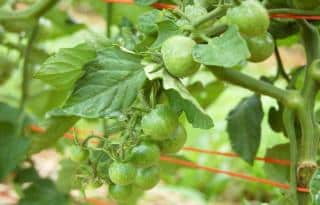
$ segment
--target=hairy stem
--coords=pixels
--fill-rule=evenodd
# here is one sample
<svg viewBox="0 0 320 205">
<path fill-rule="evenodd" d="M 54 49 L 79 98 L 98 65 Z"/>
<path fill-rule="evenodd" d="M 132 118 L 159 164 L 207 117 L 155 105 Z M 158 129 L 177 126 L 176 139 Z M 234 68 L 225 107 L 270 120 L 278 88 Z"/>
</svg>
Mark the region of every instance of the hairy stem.
<svg viewBox="0 0 320 205">
<path fill-rule="evenodd" d="M 297 110 L 299 119 L 301 126 L 302 137 L 301 144 L 299 160 L 297 178 L 298 176 L 298 185 L 307 186 L 317 166 L 316 161 L 317 152 L 318 144 L 317 144 L 319 136 L 317 130 L 317 124 L 315 118 L 314 111 L 316 96 L 319 89 L 317 83 L 313 77 L 312 74 L 314 67 L 315 66 L 311 66 L 314 61 L 320 58 L 320 37 L 318 29 L 311 24 L 304 20 L 298 20 L 301 30 L 301 34 L 307 57 L 307 69 L 305 77 L 304 85 L 301 91 L 301 94 L 303 98 L 303 105 Z M 303 205 L 310 203 L 310 195 L 301 193 L 299 196 L 299 204 Z"/>
<path fill-rule="evenodd" d="M 290 170 L 290 191 L 292 194 L 294 204 L 292 205 L 297 205 L 298 200 L 297 191 L 297 179 L 296 181 L 297 174 L 296 167 L 297 169 L 298 150 L 297 143 L 297 139 L 295 129 L 295 115 L 294 111 L 285 108 L 283 114 L 283 121 L 286 132 L 290 140 L 290 159 L 291 163 Z"/>
<path fill-rule="evenodd" d="M 105 16 L 106 20 L 106 35 L 109 39 L 111 36 L 111 30 L 112 14 L 112 6 L 113 8 L 112 4 L 107 2 L 106 5 L 106 18 Z"/>
<path fill-rule="evenodd" d="M 36 23 L 33 27 L 29 37 L 27 45 L 24 52 L 24 59 L 22 69 L 22 79 L 21 96 L 19 110 L 20 113 L 19 118 L 19 127 L 18 131 L 20 135 L 23 129 L 24 113 L 24 112 L 26 101 L 28 96 L 29 84 L 30 71 L 29 70 L 29 63 L 32 47 L 37 35 L 38 31 L 38 23 Z"/>
<path fill-rule="evenodd" d="M 233 69 L 216 67 L 213 66 L 209 66 L 210 71 L 218 78 L 222 80 L 224 80 L 228 82 L 242 87 L 248 89 L 257 93 L 266 95 L 274 98 L 286 104 L 288 100 L 288 92 L 284 90 L 274 86 L 272 84 L 262 81 L 256 79 Z"/>
<path fill-rule="evenodd" d="M 211 20 L 215 18 L 221 17 L 221 16 L 225 15 L 226 12 L 228 8 L 227 6 L 220 6 L 218 7 L 207 14 L 200 18 L 196 21 L 193 23 L 193 27 L 196 28 L 203 24 L 204 23 Z"/>
</svg>

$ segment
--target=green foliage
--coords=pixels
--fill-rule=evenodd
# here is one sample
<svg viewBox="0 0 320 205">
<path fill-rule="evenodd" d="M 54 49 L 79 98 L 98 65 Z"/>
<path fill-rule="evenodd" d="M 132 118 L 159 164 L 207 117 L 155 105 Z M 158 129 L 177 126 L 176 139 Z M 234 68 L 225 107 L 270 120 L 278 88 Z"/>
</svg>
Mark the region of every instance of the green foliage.
<svg viewBox="0 0 320 205">
<path fill-rule="evenodd" d="M 180 170 L 184 166 L 160 161 L 160 154 L 174 154 L 180 151 L 185 144 L 213 149 L 219 143 L 224 150 L 224 142 L 229 139 L 233 150 L 248 163 L 221 161 L 191 152 L 166 156 L 223 169 L 244 169 L 259 177 L 268 174 L 270 179 L 289 184 L 307 185 L 312 171 L 316 168 L 319 138 L 318 119 L 314 110 L 318 110 L 319 75 L 313 63 L 320 57 L 320 37 L 318 23 L 313 21 L 285 19 L 269 19 L 268 13 L 298 13 L 302 15 L 314 15 L 320 0 L 267 1 L 249 0 L 238 1 L 226 0 L 164 1 L 177 5 L 177 9 L 155 10 L 150 6 L 158 0 L 137 0 L 131 5 L 98 2 L 93 0 L 64 2 L 54 8 L 58 0 L 18 1 L 29 5 L 24 9 L 16 9 L 16 1 L 0 2 L 0 86 L 0 179 L 8 184 L 14 184 L 22 205 L 83 203 L 69 191 L 76 189 L 85 194 L 86 189 L 95 189 L 107 184 L 109 191 L 108 195 L 122 205 L 134 205 L 143 192 L 157 185 L 161 177 L 164 182 L 190 187 L 203 193 L 198 201 L 206 197 L 211 199 L 222 198 L 222 193 L 239 201 L 245 198 L 261 199 L 272 204 L 309 204 L 312 198 L 305 194 L 297 194 L 294 187 L 279 200 L 271 201 L 275 193 L 260 185 L 236 186 L 222 176 L 215 176 L 203 170 Z M 262 62 L 274 53 L 274 39 L 278 46 L 301 43 L 306 50 L 307 64 L 289 73 L 277 52 L 277 74 L 266 70 L 256 72 L 251 69 L 241 69 L 249 62 Z M 49 148 L 56 149 L 62 155 L 57 180 L 53 181 L 39 176 L 32 154 Z M 267 147 L 266 157 L 286 160 L 290 158 L 297 167 L 266 165 L 263 173 L 261 163 L 250 168 L 258 154 L 263 154 Z M 247 95 L 235 95 L 223 102 L 216 101 L 221 94 L 241 92 L 233 87 L 226 87 L 225 82 L 250 90 L 254 95 L 244 98 L 230 112 L 227 104 Z M 104 16 L 107 24 L 102 22 L 93 27 L 77 22 L 80 13 L 88 13 L 90 22 L 98 17 L 91 15 L 92 10 Z M 311 195 L 315 205 L 319 202 L 318 170 L 310 182 Z M 271 136 L 262 138 L 262 125 L 266 125 L 264 110 L 269 110 L 268 121 L 273 132 L 263 131 Z M 75 129 L 69 130 L 74 126 L 86 129 L 99 129 L 99 133 L 89 133 Z M 104 31 L 106 25 L 107 37 L 93 34 L 92 30 Z M 286 135 L 288 143 L 278 144 L 281 134 Z M 60 140 L 57 149 L 56 144 L 63 135 L 75 141 Z M 276 101 L 265 100 L 261 95 L 269 96 Z M 226 124 L 216 119 L 224 119 L 229 110 Z M 215 128 L 209 131 L 214 125 L 211 113 L 217 122 Z M 179 191 L 194 196 L 192 191 Z M 252 205 L 260 202 L 244 202 Z"/>
<path fill-rule="evenodd" d="M 141 59 L 135 55 L 124 51 L 117 47 L 110 47 L 104 49 L 98 53 L 95 60 L 86 65 L 84 76 L 78 80 L 72 93 L 65 103 L 62 109 L 57 110 L 51 114 L 58 116 L 79 116 L 88 118 L 107 117 L 115 116 L 118 112 L 126 110 L 133 102 L 137 96 L 137 92 L 143 85 L 145 81 L 145 75 L 140 62 Z"/>
<path fill-rule="evenodd" d="M 237 152 L 244 160 L 251 164 L 253 164 L 255 158 L 260 144 L 261 134 L 261 124 L 263 117 L 263 113 L 261 101 L 259 95 L 253 95 L 253 96 L 243 99 L 229 114 L 227 118 L 228 123 L 227 128 L 233 150 Z"/>
<path fill-rule="evenodd" d="M 205 45 L 200 44 L 196 45 L 193 50 L 193 56 L 196 61 L 205 65 L 209 65 L 216 66 L 226 67 L 230 68 L 238 65 L 245 60 L 250 57 L 250 53 L 248 49 L 245 41 L 240 35 L 235 26 L 231 26 L 222 36 L 216 37 L 210 40 L 208 44 L 203 44 Z"/>
<path fill-rule="evenodd" d="M 96 55 L 94 48 L 87 44 L 81 44 L 73 48 L 69 48 L 61 49 L 58 53 L 46 60 L 39 71 L 35 75 L 35 77 L 59 89 L 64 89 L 72 87 L 74 84 L 84 73 L 83 68 L 86 63 L 94 59 Z"/>
</svg>

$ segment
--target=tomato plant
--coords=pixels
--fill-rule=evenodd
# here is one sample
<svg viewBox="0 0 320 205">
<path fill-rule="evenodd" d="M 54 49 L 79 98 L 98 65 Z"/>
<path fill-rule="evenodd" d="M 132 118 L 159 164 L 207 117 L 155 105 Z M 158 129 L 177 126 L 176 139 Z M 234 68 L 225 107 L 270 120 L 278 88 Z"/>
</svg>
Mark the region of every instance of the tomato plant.
<svg viewBox="0 0 320 205">
<path fill-rule="evenodd" d="M 234 189 L 239 190 L 238 202 L 248 196 L 253 199 L 272 205 L 318 205 L 320 187 L 318 166 L 320 133 L 319 119 L 320 61 L 320 28 L 316 18 L 320 13 L 320 0 L 199 0 L 189 1 L 135 0 L 132 5 L 109 3 L 97 0 L 62 1 L 56 0 L 12 0 L 0 2 L 0 181 L 15 191 L 19 205 L 40 204 L 86 204 L 86 189 L 109 188 L 108 196 L 120 204 L 137 204 L 144 191 L 156 187 L 161 180 L 161 187 L 169 188 L 168 184 L 188 186 L 187 190 L 197 191 L 204 200 L 222 198 L 216 194 L 229 197 Z M 265 166 L 266 174 L 276 182 L 217 169 L 231 167 L 238 163 L 203 158 L 192 145 L 210 149 L 224 142 L 226 134 L 231 146 L 220 146 L 224 149 L 232 149 L 236 154 L 223 154 L 219 152 L 201 151 L 207 154 L 218 153 L 224 156 L 239 157 L 248 164 L 238 166 L 261 176 L 263 171 L 254 162 L 261 159 L 260 155 L 266 153 L 265 164 L 275 158 L 290 161 L 290 166 L 276 167 L 274 163 Z M 61 156 L 56 175 L 45 178 L 38 168 L 37 155 L 48 149 Z M 230 191 L 225 179 L 208 174 L 208 170 L 288 189 L 283 196 L 257 184 L 241 187 L 230 183 Z M 304 49 L 303 61 L 296 67 L 283 62 L 283 54 L 292 44 Z M 252 67 L 270 66 L 272 62 L 264 63 L 271 56 L 276 60 L 274 68 L 252 72 Z M 81 15 L 90 16 L 90 23 L 79 21 Z M 265 135 L 272 133 L 272 146 L 268 144 Z M 238 88 L 247 89 L 239 100 Z M 229 93 L 233 96 L 222 102 L 218 100 Z M 74 189 L 84 194 L 70 194 Z M 182 166 L 188 166 L 194 169 L 185 171 Z M 205 166 L 213 164 L 218 167 L 214 169 Z M 222 114 L 226 122 L 220 121 Z M 176 4 L 170 6 L 163 3 Z M 231 88 L 227 84 L 236 86 Z"/>
</svg>

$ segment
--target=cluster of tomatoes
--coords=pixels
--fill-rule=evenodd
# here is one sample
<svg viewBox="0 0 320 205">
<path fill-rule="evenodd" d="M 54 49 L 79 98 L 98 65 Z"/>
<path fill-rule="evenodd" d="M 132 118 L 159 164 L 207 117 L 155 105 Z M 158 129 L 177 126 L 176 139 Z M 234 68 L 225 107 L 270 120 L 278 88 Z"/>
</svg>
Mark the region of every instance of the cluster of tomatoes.
<svg viewBox="0 0 320 205">
<path fill-rule="evenodd" d="M 167 105 L 158 105 L 152 110 L 141 118 L 141 128 L 145 136 L 139 143 L 132 147 L 127 155 L 126 160 L 116 160 L 104 152 L 99 151 L 104 157 L 91 156 L 95 153 L 80 146 L 70 146 L 69 151 L 71 159 L 76 162 L 89 162 L 87 168 L 80 170 L 79 176 L 84 174 L 97 177 L 90 177 L 90 185 L 94 187 L 98 187 L 105 183 L 109 184 L 109 196 L 119 202 L 132 201 L 132 196 L 136 194 L 136 190 L 144 191 L 152 188 L 157 185 L 160 179 L 160 167 L 159 163 L 161 154 L 173 154 L 177 152 L 182 148 L 186 141 L 187 137 L 185 129 L 179 122 L 178 115 Z M 88 171 L 95 163 L 97 161 L 95 169 L 92 171 Z"/>
<path fill-rule="evenodd" d="M 260 2 L 255 0 L 248 0 L 240 2 L 242 4 L 229 9 L 226 15 L 219 20 L 227 25 L 236 25 L 238 28 L 240 33 L 246 42 L 251 55 L 248 60 L 252 62 L 260 62 L 265 60 L 272 55 L 275 45 L 272 36 L 268 31 L 270 23 L 268 12 Z M 180 35 L 179 35 L 168 38 L 163 44 L 161 50 L 163 61 L 168 72 L 172 75 L 179 78 L 188 76 L 195 73 L 200 68 L 200 64 L 194 61 L 192 54 L 192 50 L 196 43 L 191 37 Z"/>
</svg>

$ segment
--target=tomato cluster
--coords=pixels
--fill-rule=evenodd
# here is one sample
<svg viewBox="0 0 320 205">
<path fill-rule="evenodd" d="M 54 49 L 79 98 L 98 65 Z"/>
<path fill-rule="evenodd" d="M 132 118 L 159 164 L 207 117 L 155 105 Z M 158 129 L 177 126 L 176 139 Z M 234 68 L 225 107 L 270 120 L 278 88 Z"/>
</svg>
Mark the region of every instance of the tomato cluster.
<svg viewBox="0 0 320 205">
<path fill-rule="evenodd" d="M 247 43 L 251 56 L 248 61 L 256 62 L 260 62 L 265 60 L 273 54 L 274 48 L 274 42 L 272 36 L 268 33 L 268 29 L 270 24 L 269 16 L 267 11 L 263 5 L 259 2 L 255 0 L 247 0 L 242 2 L 239 6 L 229 9 L 227 13 L 227 18 L 229 23 L 233 24 L 238 26 L 240 32 L 245 39 Z"/>
<path fill-rule="evenodd" d="M 173 154 L 177 152 L 182 148 L 186 141 L 187 137 L 185 129 L 179 122 L 178 116 L 169 105 L 157 105 L 156 107 L 141 118 L 141 128 L 143 135 L 137 144 L 130 148 L 130 152 L 126 153 L 127 156 L 121 159 L 117 158 L 98 150 L 90 150 L 90 148 L 76 145 L 70 146 L 68 150 L 70 158 L 75 162 L 87 164 L 86 169 L 82 168 L 80 175 L 85 175 L 89 176 L 90 180 L 80 181 L 93 188 L 101 186 L 105 181 L 109 186 L 109 195 L 115 200 L 121 203 L 125 203 L 133 199 L 138 193 L 153 188 L 160 180 L 160 167 L 159 163 L 161 154 Z M 94 156 L 94 152 L 98 152 L 104 157 Z"/>
</svg>

